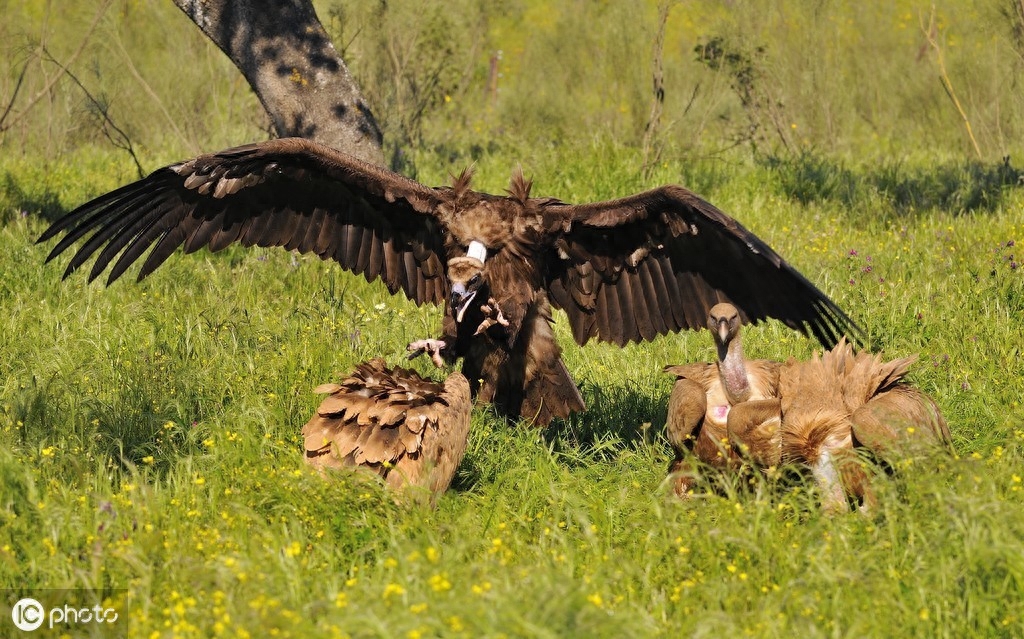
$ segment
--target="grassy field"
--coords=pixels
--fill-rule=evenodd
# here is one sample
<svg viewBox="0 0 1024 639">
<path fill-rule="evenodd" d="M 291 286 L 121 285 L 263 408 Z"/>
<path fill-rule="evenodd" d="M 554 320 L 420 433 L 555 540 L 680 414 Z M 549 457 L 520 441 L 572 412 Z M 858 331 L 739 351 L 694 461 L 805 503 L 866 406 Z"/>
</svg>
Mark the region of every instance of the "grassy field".
<svg viewBox="0 0 1024 639">
<path fill-rule="evenodd" d="M 878 516 L 822 516 L 810 491 L 764 484 L 675 503 L 661 485 L 670 452 L 661 432 L 670 380 L 658 371 L 665 364 L 714 358 L 707 333 L 672 336 L 622 350 L 605 345 L 573 346 L 563 316 L 555 323 L 570 366 L 591 409 L 544 432 L 502 422 L 483 408 L 475 412 L 467 456 L 453 487 L 435 511 L 397 508 L 377 485 L 342 476 L 325 482 L 301 464 L 299 431 L 318 401 L 311 389 L 377 354 L 398 364 L 407 341 L 437 332 L 437 311 L 418 307 L 320 261 L 267 249 L 176 257 L 139 285 L 127 280 L 107 289 L 78 277 L 60 282 L 61 264 L 41 265 L 48 248 L 32 244 L 46 221 L 15 206 L 0 234 L 2 386 L 0 390 L 0 588 L 109 588 L 131 636 L 657 636 L 682 635 L 942 637 L 1018 636 L 1024 633 L 1024 489 L 1024 379 L 1019 370 L 1024 293 L 1017 242 L 1024 236 L 1020 193 L 1009 192 L 993 209 L 971 215 L 887 213 L 828 199 L 802 203 L 788 195 L 785 175 L 755 168 L 710 171 L 667 165 L 653 181 L 675 181 L 688 172 L 712 200 L 739 217 L 823 287 L 867 329 L 873 346 L 891 356 L 920 353 L 912 381 L 936 398 L 952 427 L 956 456 L 907 460 L 896 478 L 884 482 Z M 557 157 L 538 169 L 537 191 L 582 201 L 636 188 L 631 150 L 601 145 Z M 754 357 L 807 356 L 816 345 L 773 322 L 747 330 L 747 350 Z M 55 210 L 111 185 L 110 170 L 85 158 L 59 175 L 68 192 L 50 186 Z M 481 162 L 482 183 L 498 189 L 512 161 L 497 156 Z M 20 180 L 24 202 L 41 186 L 29 166 Z"/>
<path fill-rule="evenodd" d="M 935 153 L 995 161 L 1024 154 L 1024 13 L 1017 0 L 937 0 L 930 4 L 906 0 L 858 5 L 811 0 L 753 1 L 741 11 L 717 0 L 670 3 L 661 55 L 664 110 L 657 127 L 656 154 L 682 163 L 698 157 L 720 157 L 731 147 L 764 154 L 814 151 L 873 161 L 880 156 L 933 158 Z M 532 0 L 500 3 L 460 0 L 425 5 L 413 0 L 315 0 L 318 13 L 373 108 L 389 144 L 424 145 L 455 154 L 501 146 L 515 160 L 531 161 L 524 149 L 547 150 L 601 131 L 621 142 L 639 145 L 650 121 L 659 0 L 603 2 Z M 54 158 L 84 143 L 126 142 L 101 116 L 109 115 L 147 165 L 266 136 L 268 120 L 235 68 L 168 0 L 4 0 L 0 42 L 0 127 L 6 152 Z M 76 81 L 61 74 L 69 66 Z"/>
<path fill-rule="evenodd" d="M 937 2 L 935 31 L 948 84 L 973 126 L 974 145 L 940 78 L 937 52 L 926 39 L 928 12 L 906 0 L 860 6 L 794 0 L 730 12 L 724 3 L 696 0 L 672 8 L 664 45 L 666 107 L 654 148 L 641 149 L 650 106 L 656 2 L 637 18 L 632 3 L 451 2 L 442 11 L 414 2 L 317 2 L 318 10 L 374 106 L 390 142 L 400 144 L 419 180 L 436 185 L 475 161 L 479 188 L 500 193 L 517 161 L 535 178 L 534 194 L 584 201 L 620 196 L 663 183 L 685 184 L 733 215 L 787 258 L 864 327 L 872 349 L 891 357 L 920 354 L 910 379 L 937 400 L 953 432 L 953 454 L 904 460 L 882 486 L 877 514 L 823 517 L 810 486 L 734 485 L 680 504 L 662 484 L 671 453 L 662 431 L 671 383 L 662 366 L 714 358 L 708 333 L 674 335 L 624 349 L 598 344 L 577 348 L 560 313 L 555 328 L 590 410 L 540 431 L 476 410 L 467 455 L 452 487 L 434 511 L 399 507 L 375 483 L 344 475 L 325 481 L 304 468 L 299 433 L 320 399 L 311 391 L 375 355 L 401 364 L 408 341 L 437 334 L 441 317 L 326 263 L 277 251 L 238 249 L 174 257 L 142 283 L 86 284 L 83 273 L 61 282 L 66 257 L 43 266 L 49 247 L 33 243 L 53 217 L 137 176 L 129 155 L 110 144 L 99 113 L 103 108 L 127 134 L 146 170 L 192 154 L 265 137 L 266 117 L 229 64 L 167 0 L 119 0 L 106 6 L 90 39 L 82 41 L 98 10 L 94 0 L 0 2 L 0 240 L 0 590 L 83 589 L 105 593 L 126 636 L 137 637 L 816 637 L 1024 637 L 1024 322 L 1024 183 L 1019 166 L 1024 149 L 1024 15 L 1015 18 L 1016 0 Z M 774 322 L 745 329 L 745 349 L 751 357 L 808 357 L 818 345 Z M 489 59 L 500 52 L 498 85 L 488 90 Z M 435 82 L 421 95 L 403 83 L 427 77 Z M 70 64 L 81 85 L 61 75 L 56 63 Z M 695 51 L 717 39 L 721 58 Z"/>
</svg>

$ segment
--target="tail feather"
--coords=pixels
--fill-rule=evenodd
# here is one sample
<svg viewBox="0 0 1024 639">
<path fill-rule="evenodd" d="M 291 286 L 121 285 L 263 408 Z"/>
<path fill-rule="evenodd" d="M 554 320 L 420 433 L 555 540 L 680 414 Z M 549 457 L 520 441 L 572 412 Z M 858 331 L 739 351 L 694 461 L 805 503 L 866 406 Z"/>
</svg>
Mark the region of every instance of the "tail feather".
<svg viewBox="0 0 1024 639">
<path fill-rule="evenodd" d="M 883 363 L 879 355 L 872 355 L 863 352 L 858 354 L 855 360 L 845 376 L 845 394 L 847 406 L 851 410 L 855 410 L 875 396 L 893 388 L 900 384 L 912 364 L 917 360 L 917 355 L 900 358 Z"/>
<path fill-rule="evenodd" d="M 585 410 L 585 403 L 574 381 L 560 357 L 543 370 L 539 370 L 527 383 L 520 412 L 522 416 L 531 419 L 537 425 L 543 426 L 548 424 L 555 418 L 563 418 L 574 412 Z"/>
<path fill-rule="evenodd" d="M 821 355 L 820 360 L 817 354 L 810 361 L 817 366 L 841 387 L 844 403 L 851 412 L 856 410 L 875 396 L 891 389 L 900 384 L 912 365 L 917 359 L 917 354 L 884 362 L 881 356 L 864 351 L 855 352 L 852 346 L 843 338 L 834 348 Z"/>
</svg>

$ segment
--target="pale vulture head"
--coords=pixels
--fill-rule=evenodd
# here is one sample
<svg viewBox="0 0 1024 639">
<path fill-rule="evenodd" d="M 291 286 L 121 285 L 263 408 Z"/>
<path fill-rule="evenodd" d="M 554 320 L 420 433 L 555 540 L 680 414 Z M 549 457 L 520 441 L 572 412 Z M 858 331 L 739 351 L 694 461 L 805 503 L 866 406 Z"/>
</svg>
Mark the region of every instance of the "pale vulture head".
<svg viewBox="0 0 1024 639">
<path fill-rule="evenodd" d="M 481 242 L 473 241 L 468 247 L 466 256 L 454 257 L 448 261 L 448 277 L 451 284 L 450 306 L 452 314 L 457 322 L 461 323 L 467 310 L 485 284 L 483 274 L 487 251 L 486 247 Z"/>
<path fill-rule="evenodd" d="M 708 328 L 712 332 L 717 346 L 726 347 L 739 334 L 741 323 L 739 312 L 736 307 L 728 303 L 718 303 L 710 309 L 708 319 Z"/>
</svg>

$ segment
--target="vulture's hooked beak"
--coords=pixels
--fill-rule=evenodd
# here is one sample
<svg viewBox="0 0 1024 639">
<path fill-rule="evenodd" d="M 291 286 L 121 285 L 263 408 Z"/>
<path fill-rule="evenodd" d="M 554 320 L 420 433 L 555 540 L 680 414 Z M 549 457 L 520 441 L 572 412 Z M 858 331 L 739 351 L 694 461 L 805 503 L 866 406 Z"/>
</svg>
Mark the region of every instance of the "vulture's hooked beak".
<svg viewBox="0 0 1024 639">
<path fill-rule="evenodd" d="M 483 277 L 484 265 L 487 255 L 487 248 L 480 241 L 470 241 L 466 255 L 451 258 L 448 263 L 448 275 L 452 284 L 449 303 L 453 316 L 458 324 L 462 323 L 464 315 L 480 289 L 484 284 Z"/>
<path fill-rule="evenodd" d="M 718 334 L 720 343 L 724 344 L 727 343 L 727 340 L 729 332 L 729 324 L 728 320 L 723 318 L 717 321 L 718 325 Z"/>
<path fill-rule="evenodd" d="M 464 315 L 470 304 L 475 297 L 478 289 L 467 290 L 466 286 L 461 283 L 453 283 L 450 299 L 450 306 L 457 323 L 461 324 Z"/>
</svg>

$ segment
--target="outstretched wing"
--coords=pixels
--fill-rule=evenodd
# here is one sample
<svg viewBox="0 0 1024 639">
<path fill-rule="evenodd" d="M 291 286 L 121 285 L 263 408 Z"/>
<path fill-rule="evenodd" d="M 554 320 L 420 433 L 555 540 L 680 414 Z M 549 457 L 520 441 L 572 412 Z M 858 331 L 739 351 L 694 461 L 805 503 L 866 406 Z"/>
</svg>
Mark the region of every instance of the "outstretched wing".
<svg viewBox="0 0 1024 639">
<path fill-rule="evenodd" d="M 704 328 L 710 308 L 718 302 L 734 303 L 747 323 L 774 317 L 792 328 L 814 335 L 824 346 L 833 346 L 844 333 L 857 340 L 861 329 L 832 301 L 760 239 L 729 216 L 682 187 L 668 186 L 614 201 L 580 205 L 549 205 L 546 213 L 561 218 L 561 233 L 554 243 L 555 255 L 549 258 L 548 285 L 552 302 L 567 312 L 576 341 L 581 345 L 593 338 L 621 345 L 680 330 Z"/>
<path fill-rule="evenodd" d="M 66 232 L 47 258 L 47 262 L 87 236 L 63 273 L 65 278 L 98 252 L 89 277 L 90 282 L 111 265 L 108 285 L 152 247 L 141 268 L 139 280 L 149 274 L 182 245 L 187 253 L 206 247 L 214 252 L 236 242 L 246 246 L 281 247 L 330 259 L 371 281 L 380 277 L 393 294 L 401 289 L 412 301 L 442 303 L 448 293 L 444 274 L 443 229 L 432 213 L 448 194 L 300 137 L 253 144 L 206 155 L 157 170 L 145 178 L 94 199 L 58 220 L 38 238 L 40 243 Z"/>
</svg>

